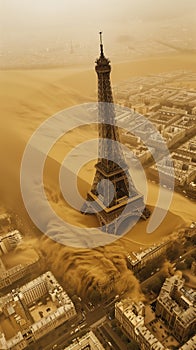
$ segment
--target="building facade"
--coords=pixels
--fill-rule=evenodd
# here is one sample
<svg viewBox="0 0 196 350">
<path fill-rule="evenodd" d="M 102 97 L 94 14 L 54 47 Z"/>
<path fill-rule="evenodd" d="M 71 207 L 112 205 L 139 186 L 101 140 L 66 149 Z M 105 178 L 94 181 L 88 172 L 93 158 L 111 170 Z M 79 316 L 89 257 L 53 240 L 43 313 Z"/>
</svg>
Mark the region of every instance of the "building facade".
<svg viewBox="0 0 196 350">
<path fill-rule="evenodd" d="M 86 334 L 86 335 L 81 338 L 80 338 L 72 344 L 64 349 L 65 350 L 104 350 L 104 348 L 95 335 L 91 330 L 90 332 Z"/>
<path fill-rule="evenodd" d="M 165 253 L 170 244 L 170 241 L 166 241 L 156 245 L 154 245 L 141 252 L 133 252 L 127 256 L 127 263 L 129 268 L 135 272 L 137 272 L 139 271 L 147 265 L 148 261 L 151 261 L 156 258 L 160 256 Z"/>
<path fill-rule="evenodd" d="M 193 290 L 184 289 L 184 281 L 178 276 L 174 276 L 170 278 L 167 278 L 163 286 L 157 299 L 156 310 L 156 315 L 166 321 L 170 329 L 172 329 L 173 334 L 180 343 L 184 343 L 195 333 L 196 329 L 196 308 L 195 304 L 196 294 Z"/>
<path fill-rule="evenodd" d="M 145 306 L 142 302 L 136 303 L 129 299 L 118 302 L 115 305 L 115 317 L 120 325 L 123 331 L 128 338 L 133 339 L 139 344 L 141 350 L 169 350 L 163 346 L 160 342 L 150 331 L 145 324 Z"/>
<path fill-rule="evenodd" d="M 163 323 L 167 329 L 166 334 L 172 336 L 175 341 L 179 344 L 177 349 L 186 350 L 194 350 L 196 337 L 195 338 L 196 324 L 196 311 L 195 306 L 196 292 L 184 288 L 184 281 L 177 275 L 166 280 L 157 299 L 156 310 L 153 321 L 160 321 L 160 317 L 163 321 L 162 322 L 161 329 L 163 329 Z M 154 326 L 146 322 L 145 313 L 146 311 L 145 306 L 142 302 L 136 303 L 131 299 L 125 299 L 115 304 L 115 317 L 124 333 L 128 338 L 133 339 L 137 342 L 141 350 L 168 350 L 170 345 L 160 336 L 160 328 L 158 328 L 158 334 Z"/>
<path fill-rule="evenodd" d="M 19 264 L 7 270 L 6 269 L 3 264 L 2 260 L 0 258 L 0 290 L 1 290 L 15 283 L 15 282 L 20 280 L 26 276 L 33 274 L 36 271 L 40 270 L 41 261 L 40 260 L 39 255 L 32 263 L 23 265 L 21 264 Z"/>
<path fill-rule="evenodd" d="M 18 230 L 14 230 L 14 231 L 9 232 L 6 234 L 2 234 L 4 235 L 0 236 L 0 256 L 7 253 L 12 250 L 20 243 L 22 239 L 22 235 L 21 234 Z"/>
<path fill-rule="evenodd" d="M 16 335 L 6 340 L 6 334 L 2 333 L 0 335 L 0 349 L 4 349 L 19 350 L 28 348 L 28 346 L 60 325 L 76 315 L 76 311 L 74 305 L 69 297 L 57 281 L 50 271 L 49 271 L 35 279 L 18 289 L 0 298 L 0 312 L 1 320 L 7 319 L 13 332 L 14 330 Z"/>
</svg>

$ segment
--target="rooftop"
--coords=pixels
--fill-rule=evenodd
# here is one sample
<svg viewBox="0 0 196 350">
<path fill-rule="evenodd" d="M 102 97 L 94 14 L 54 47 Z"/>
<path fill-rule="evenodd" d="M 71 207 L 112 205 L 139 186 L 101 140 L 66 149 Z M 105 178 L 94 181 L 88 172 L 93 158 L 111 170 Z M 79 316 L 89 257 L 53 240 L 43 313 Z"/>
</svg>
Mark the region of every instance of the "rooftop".
<svg viewBox="0 0 196 350">
<path fill-rule="evenodd" d="M 57 319 L 68 319 L 75 314 L 75 309 L 71 300 L 50 271 L 42 275 L 21 287 L 0 298 L 0 331 L 4 336 L 6 341 L 12 343 L 20 341 L 20 332 L 29 330 L 33 334 L 50 324 L 53 321 Z"/>
</svg>

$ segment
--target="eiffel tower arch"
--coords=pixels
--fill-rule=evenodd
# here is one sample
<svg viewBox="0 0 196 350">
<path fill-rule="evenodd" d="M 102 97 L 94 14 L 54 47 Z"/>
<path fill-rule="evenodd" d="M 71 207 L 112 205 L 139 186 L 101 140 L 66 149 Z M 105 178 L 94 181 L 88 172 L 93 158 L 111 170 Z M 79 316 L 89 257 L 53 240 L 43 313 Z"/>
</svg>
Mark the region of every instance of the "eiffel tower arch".
<svg viewBox="0 0 196 350">
<path fill-rule="evenodd" d="M 150 214 L 149 210 L 145 207 L 143 195 L 138 192 L 135 187 L 130 175 L 119 139 L 119 131 L 115 121 L 115 110 L 113 100 L 110 78 L 111 68 L 110 61 L 104 55 L 102 39 L 102 34 L 100 31 L 100 56 L 96 61 L 95 69 L 98 79 L 98 108 L 99 130 L 99 149 L 98 160 L 95 166 L 96 170 L 95 176 L 90 190 L 87 194 L 87 199 L 81 210 L 84 214 L 95 214 L 103 231 L 114 234 L 121 234 L 123 223 L 133 222 L 133 218 L 140 218 L 147 219 Z M 119 231 L 120 226 L 121 230 Z"/>
</svg>

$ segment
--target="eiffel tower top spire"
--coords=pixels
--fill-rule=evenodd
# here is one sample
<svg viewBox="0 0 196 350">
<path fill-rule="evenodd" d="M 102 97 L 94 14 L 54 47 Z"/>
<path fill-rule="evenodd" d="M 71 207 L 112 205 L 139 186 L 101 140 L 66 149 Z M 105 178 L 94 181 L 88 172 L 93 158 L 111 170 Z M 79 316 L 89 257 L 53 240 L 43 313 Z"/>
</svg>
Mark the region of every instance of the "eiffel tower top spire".
<svg viewBox="0 0 196 350">
<path fill-rule="evenodd" d="M 103 47 L 102 33 L 101 31 L 99 32 L 100 38 L 100 54 L 102 58 L 104 56 Z"/>
<path fill-rule="evenodd" d="M 111 71 L 110 61 L 109 59 L 105 57 L 104 53 L 103 44 L 102 32 L 99 32 L 100 40 L 100 55 L 99 57 L 96 61 L 96 65 L 95 69 L 99 77 L 100 77 L 100 75 L 104 76 L 104 73 L 110 73 Z M 113 102 L 113 100 L 110 95 L 110 99 L 106 99 L 103 101 L 104 100 L 99 100 L 99 102 Z M 112 95 L 111 93 L 109 94 Z"/>
</svg>

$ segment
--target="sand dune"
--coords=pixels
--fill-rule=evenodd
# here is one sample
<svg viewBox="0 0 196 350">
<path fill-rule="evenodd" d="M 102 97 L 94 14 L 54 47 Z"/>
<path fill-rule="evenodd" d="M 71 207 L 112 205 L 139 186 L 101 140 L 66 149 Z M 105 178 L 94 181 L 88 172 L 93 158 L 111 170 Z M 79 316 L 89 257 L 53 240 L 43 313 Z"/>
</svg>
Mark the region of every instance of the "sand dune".
<svg viewBox="0 0 196 350">
<path fill-rule="evenodd" d="M 71 71 L 63 68 L 39 70 L 12 70 L 0 72 L 1 137 L 0 142 L 1 170 L 1 178 L 0 189 L 1 201 L 7 208 L 16 212 L 24 220 L 23 229 L 31 232 L 33 226 L 28 219 L 22 200 L 20 192 L 20 164 L 25 146 L 29 138 L 39 125 L 50 116 L 66 107 L 96 100 L 96 78 L 93 65 L 91 70 Z M 117 294 L 125 290 L 130 294 L 142 298 L 139 286 L 135 278 L 127 268 L 125 258 L 127 252 L 144 247 L 158 241 L 175 231 L 182 225 L 195 219 L 195 205 L 187 199 L 178 194 L 174 194 L 170 210 L 162 225 L 152 234 L 146 234 L 146 222 L 141 222 L 129 233 L 124 237 L 108 246 L 97 248 L 93 250 L 87 249 L 76 249 L 58 244 L 42 234 L 38 245 L 45 255 L 48 263 L 58 277 L 62 279 L 68 289 L 91 296 L 95 290 L 107 294 L 111 292 L 108 288 L 109 277 L 113 275 L 113 282 L 112 287 Z M 44 180 L 47 196 L 56 212 L 64 219 L 83 227 L 96 225 L 96 217 L 88 219 L 70 207 L 66 207 L 59 190 L 58 177 L 59 163 L 71 148 L 86 137 L 85 130 L 83 135 L 77 129 L 74 134 L 70 134 L 64 142 L 59 142 L 50 153 L 50 158 L 46 164 Z M 140 75 L 176 69 L 196 69 L 196 65 L 192 56 L 174 55 L 170 57 L 156 58 L 134 62 L 121 63 L 114 66 L 112 76 L 113 84 L 133 75 Z M 81 191 L 84 193 L 90 185 L 92 176 L 91 169 L 87 166 L 81 174 L 80 183 Z M 158 187 L 150 183 L 148 187 L 148 202 L 153 208 L 158 196 Z M 48 230 L 51 229 L 51 223 L 46 220 L 45 224 Z M 94 131 L 90 130 L 90 137 Z"/>
</svg>

